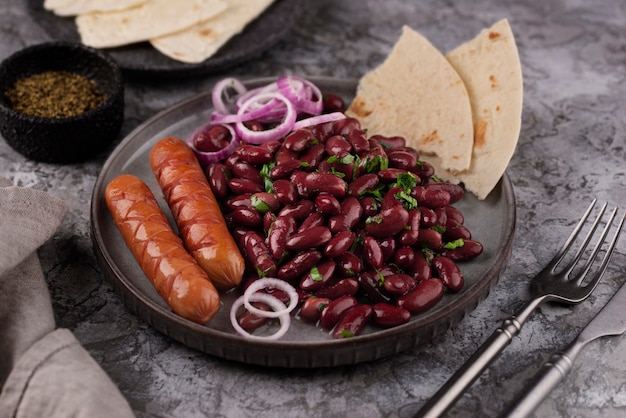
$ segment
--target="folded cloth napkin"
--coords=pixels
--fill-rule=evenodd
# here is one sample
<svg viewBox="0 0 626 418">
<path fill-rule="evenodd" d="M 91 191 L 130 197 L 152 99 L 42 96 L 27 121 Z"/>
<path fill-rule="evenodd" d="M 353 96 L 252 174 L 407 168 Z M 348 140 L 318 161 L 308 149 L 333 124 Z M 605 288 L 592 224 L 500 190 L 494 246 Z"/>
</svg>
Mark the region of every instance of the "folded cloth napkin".
<svg viewBox="0 0 626 418">
<path fill-rule="evenodd" d="M 54 234 L 68 210 L 65 202 L 44 192 L 33 189 L 13 186 L 9 180 L 0 176 L 0 388 L 0 417 L 134 417 L 133 411 L 115 385 L 68 329 L 56 329 L 50 296 L 36 251 L 45 242 Z"/>
</svg>

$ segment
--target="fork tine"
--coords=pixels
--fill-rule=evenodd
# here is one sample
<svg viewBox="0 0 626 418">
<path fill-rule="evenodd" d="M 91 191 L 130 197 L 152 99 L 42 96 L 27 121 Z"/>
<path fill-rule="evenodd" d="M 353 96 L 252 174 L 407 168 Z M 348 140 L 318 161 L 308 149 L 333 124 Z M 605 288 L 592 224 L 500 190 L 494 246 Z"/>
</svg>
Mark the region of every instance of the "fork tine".
<svg viewBox="0 0 626 418">
<path fill-rule="evenodd" d="M 599 281 L 607 267 L 616 246 L 626 218 L 626 214 L 623 214 L 618 223 L 617 228 L 602 260 L 600 267 L 594 276 L 585 287 L 593 290 Z M 588 272 L 609 230 L 617 212 L 617 207 L 612 212 L 610 220 L 607 223 L 602 234 L 602 236 L 598 242 L 592 254 L 587 262 L 583 271 L 579 275 L 576 280 L 579 285 Z"/>
<path fill-rule="evenodd" d="M 611 213 L 607 221 L 602 233 L 584 266 L 582 270 L 579 274 L 576 279 L 576 283 L 581 284 L 584 278 L 588 273 L 590 269 L 592 264 L 596 257 L 602 245 L 606 238 L 614 220 L 617 212 L 617 208 L 614 208 Z M 575 267 L 574 263 L 567 269 L 567 274 L 569 275 Z M 585 248 L 581 248 L 581 253 L 583 249 Z"/>
<path fill-rule="evenodd" d="M 553 273 L 554 272 L 569 250 L 586 222 L 598 199 L 594 198 L 582 217 L 570 235 L 565 242 L 563 246 L 557 253 L 548 265 Z M 587 235 L 583 247 L 587 245 L 603 213 L 607 205 L 606 202 L 601 209 L 600 213 L 596 219 L 591 231 Z M 579 249 L 579 252 L 577 258 L 582 254 Z"/>
</svg>

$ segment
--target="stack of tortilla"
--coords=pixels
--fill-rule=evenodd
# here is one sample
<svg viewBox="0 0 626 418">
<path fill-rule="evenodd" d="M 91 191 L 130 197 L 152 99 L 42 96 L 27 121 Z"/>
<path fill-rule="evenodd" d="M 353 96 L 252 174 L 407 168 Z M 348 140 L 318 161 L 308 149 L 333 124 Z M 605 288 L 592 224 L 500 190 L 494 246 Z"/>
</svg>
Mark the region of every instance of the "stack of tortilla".
<svg viewBox="0 0 626 418">
<path fill-rule="evenodd" d="M 483 30 L 473 39 L 459 46 L 444 56 L 422 35 L 405 26 L 401 36 L 384 62 L 378 67 L 363 76 L 359 83 L 356 96 L 347 113 L 360 120 L 364 128 L 373 133 L 404 136 L 408 144 L 420 151 L 422 159 L 434 165 L 437 176 L 447 181 L 464 184 L 465 188 L 481 199 L 485 199 L 501 178 L 515 150 L 521 127 L 523 84 L 520 61 L 513 34 L 507 20 L 503 19 Z"/>
<path fill-rule="evenodd" d="M 76 16 L 76 24 L 83 44 L 96 48 L 111 48 L 141 42 L 150 42 L 157 50 L 175 60 L 187 63 L 199 63 L 213 56 L 227 41 L 240 32 L 269 6 L 274 0 L 85 0 L 45 0 L 43 7 L 61 16 Z"/>
</svg>

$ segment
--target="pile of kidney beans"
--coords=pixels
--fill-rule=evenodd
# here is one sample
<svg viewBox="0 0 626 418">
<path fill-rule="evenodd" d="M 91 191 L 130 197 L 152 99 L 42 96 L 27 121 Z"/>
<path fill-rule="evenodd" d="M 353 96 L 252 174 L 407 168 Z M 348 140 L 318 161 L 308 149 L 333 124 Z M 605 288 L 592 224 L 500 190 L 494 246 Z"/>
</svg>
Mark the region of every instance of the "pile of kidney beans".
<svg viewBox="0 0 626 418">
<path fill-rule="evenodd" d="M 412 314 L 423 312 L 437 303 L 446 291 L 457 292 L 464 286 L 464 278 L 456 262 L 471 259 L 482 253 L 483 246 L 471 237 L 461 212 L 451 205 L 462 198 L 464 192 L 461 186 L 437 180 L 432 166 L 420 160 L 417 151 L 407 146 L 403 137 L 367 136 L 356 119 L 348 118 L 294 131 L 281 140 L 255 145 L 242 143 L 229 157 L 206 167 L 206 174 L 213 191 L 221 204 L 226 221 L 248 264 L 242 287 L 260 277 L 276 277 L 292 284 L 299 293 L 301 305 L 298 315 L 303 320 L 316 323 L 338 339 L 358 335 L 367 323 L 383 327 L 397 326 L 410 320 Z M 216 125 L 195 145 L 210 151 L 212 144 L 218 149 L 228 138 L 228 130 Z M 238 318 L 243 329 L 253 330 L 267 320 L 247 312 Z M 251 128 L 264 129 L 261 125 L 252 123 Z M 285 301 L 278 289 L 274 295 Z M 336 103 L 340 99 L 327 94 Z"/>
</svg>

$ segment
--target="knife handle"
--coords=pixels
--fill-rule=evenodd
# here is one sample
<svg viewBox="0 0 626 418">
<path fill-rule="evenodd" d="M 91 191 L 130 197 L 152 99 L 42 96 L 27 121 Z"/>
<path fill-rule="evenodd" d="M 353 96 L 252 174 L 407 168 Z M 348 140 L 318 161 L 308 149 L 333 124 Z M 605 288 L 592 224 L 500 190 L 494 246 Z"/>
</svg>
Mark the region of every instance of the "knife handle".
<svg viewBox="0 0 626 418">
<path fill-rule="evenodd" d="M 538 406 L 564 378 L 568 375 L 572 368 L 573 363 L 578 354 L 585 344 L 575 340 L 567 349 L 560 353 L 553 354 L 532 379 L 527 384 L 524 389 L 515 399 L 507 411 L 500 417 L 513 418 L 519 418 L 526 417 L 532 413 Z"/>
</svg>

